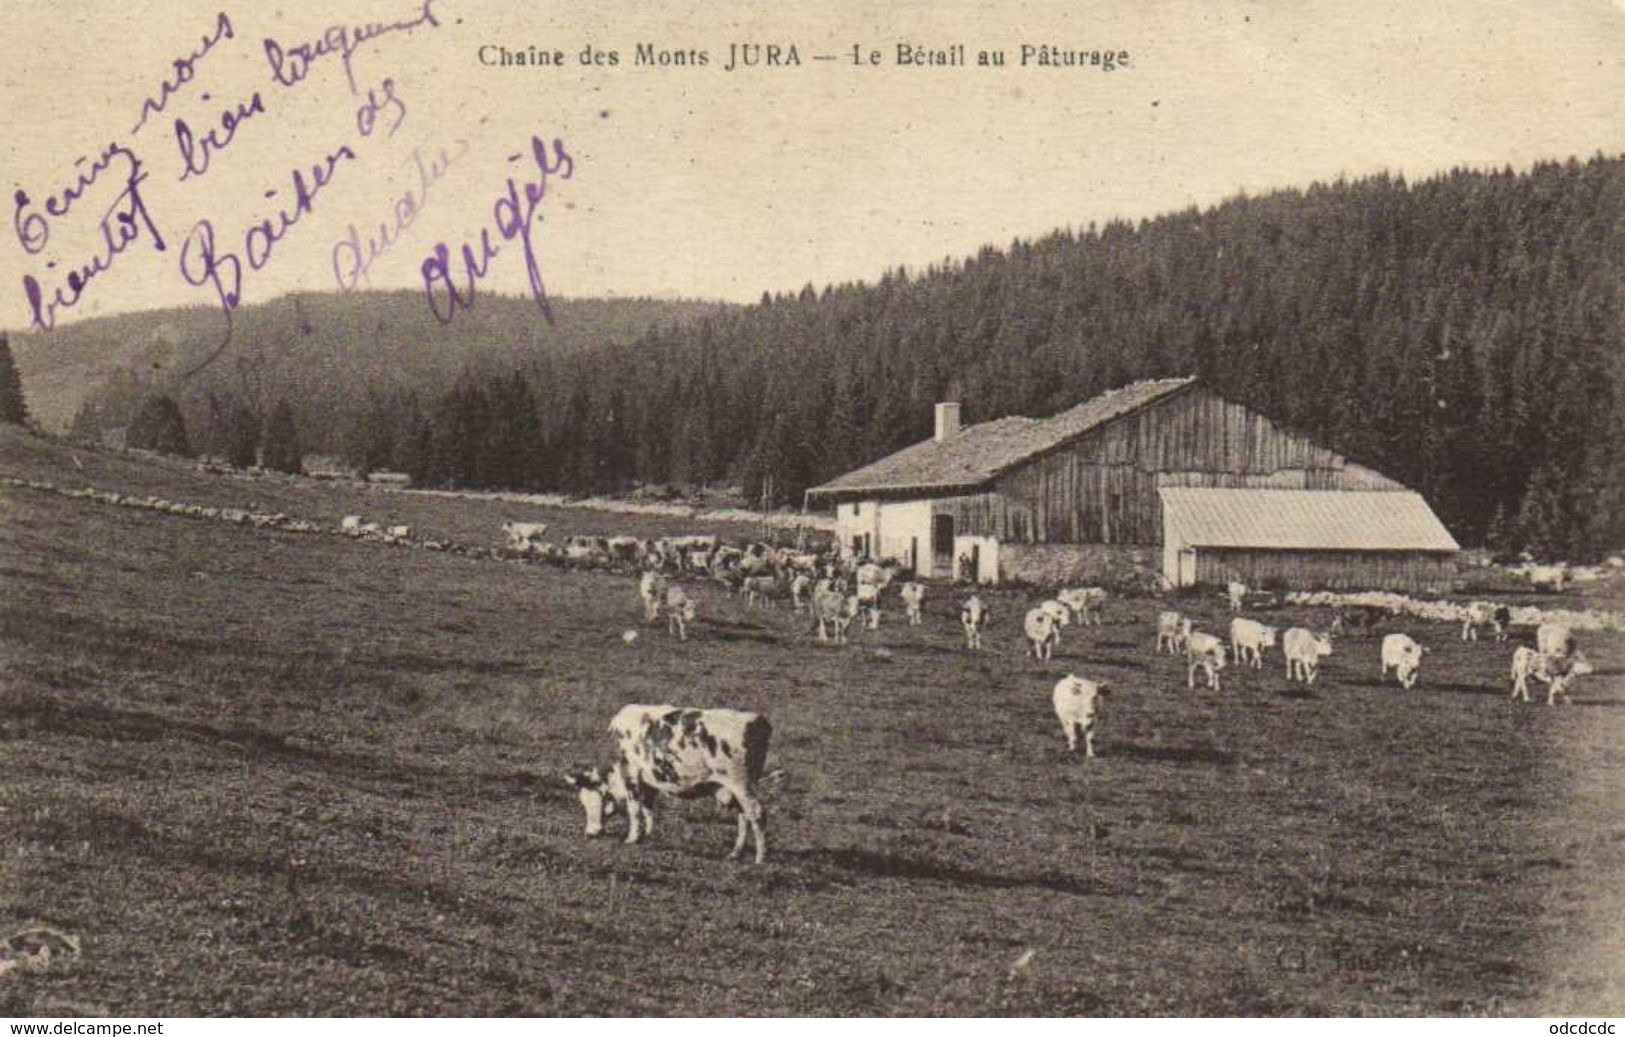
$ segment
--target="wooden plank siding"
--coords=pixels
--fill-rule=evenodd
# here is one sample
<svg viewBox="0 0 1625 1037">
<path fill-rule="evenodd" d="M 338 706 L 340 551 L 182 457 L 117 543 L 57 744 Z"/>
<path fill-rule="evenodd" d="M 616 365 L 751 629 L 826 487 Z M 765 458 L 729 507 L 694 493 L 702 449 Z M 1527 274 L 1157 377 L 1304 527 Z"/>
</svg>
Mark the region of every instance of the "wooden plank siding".
<svg viewBox="0 0 1625 1037">
<path fill-rule="evenodd" d="M 1403 486 L 1306 439 L 1281 430 L 1270 420 L 1197 385 L 1121 418 L 998 476 L 990 492 L 938 499 L 933 511 L 954 515 L 958 534 L 991 536 L 1007 542 L 1128 544 L 1157 545 L 1163 541 L 1159 486 L 1376 490 L 1405 490 Z"/>
<path fill-rule="evenodd" d="M 1394 551 L 1318 551 L 1198 548 L 1196 558 L 1196 583 L 1220 586 L 1235 578 L 1251 586 L 1333 590 L 1376 589 L 1415 592 L 1448 592 L 1458 571 L 1455 554 Z"/>
</svg>

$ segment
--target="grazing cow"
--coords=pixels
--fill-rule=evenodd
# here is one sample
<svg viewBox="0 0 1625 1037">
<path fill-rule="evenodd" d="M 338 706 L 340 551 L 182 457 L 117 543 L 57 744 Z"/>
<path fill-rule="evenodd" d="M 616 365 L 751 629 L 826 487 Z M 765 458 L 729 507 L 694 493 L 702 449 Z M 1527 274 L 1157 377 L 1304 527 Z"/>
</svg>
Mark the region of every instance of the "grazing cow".
<svg viewBox="0 0 1625 1037">
<path fill-rule="evenodd" d="M 1532 589 L 1551 591 L 1561 591 L 1567 579 L 1567 571 L 1565 566 L 1558 565 L 1532 566 L 1527 571 L 1527 577 Z"/>
<path fill-rule="evenodd" d="M 1548 685 L 1547 705 L 1553 705 L 1559 694 L 1572 703 L 1568 696 L 1568 689 L 1579 677 L 1595 672 L 1593 667 L 1580 651 L 1558 656 L 1546 654 L 1520 645 L 1514 652 L 1511 665 L 1512 697 L 1529 702 L 1527 682 L 1531 677 Z"/>
<path fill-rule="evenodd" d="M 686 626 L 695 620 L 696 610 L 694 602 L 680 586 L 670 585 L 666 593 L 665 610 L 668 621 L 668 632 L 677 634 L 680 640 L 686 641 Z"/>
<path fill-rule="evenodd" d="M 341 518 L 340 531 L 356 537 L 361 534 L 366 521 L 361 515 L 348 515 Z"/>
<path fill-rule="evenodd" d="M 1170 654 L 1179 654 L 1183 651 L 1185 643 L 1192 631 L 1192 620 L 1174 611 L 1161 611 L 1158 617 L 1158 628 L 1156 651 L 1160 654 L 1165 643 Z"/>
<path fill-rule="evenodd" d="M 838 644 L 845 643 L 847 630 L 857 613 L 857 597 L 844 594 L 826 581 L 821 581 L 812 594 L 812 613 L 817 625 L 819 642 L 830 640 L 826 632 L 826 622 L 833 631 L 833 640 Z"/>
<path fill-rule="evenodd" d="M 1231 611 L 1238 611 L 1242 608 L 1248 588 L 1245 584 L 1238 581 L 1232 580 L 1227 583 L 1226 590 L 1227 597 Z"/>
<path fill-rule="evenodd" d="M 972 595 L 963 602 L 961 609 L 961 623 L 966 635 L 967 649 L 976 650 L 981 648 L 982 634 L 989 617 L 988 609 L 979 596 Z"/>
<path fill-rule="evenodd" d="M 1070 673 L 1055 684 L 1052 696 L 1052 702 L 1070 751 L 1075 752 L 1081 734 L 1084 743 L 1086 759 L 1095 757 L 1093 738 L 1097 715 L 1099 697 L 1109 695 L 1111 690 L 1106 684 L 1082 679 Z"/>
<path fill-rule="evenodd" d="M 755 790 L 763 775 L 771 733 L 767 718 L 757 713 L 725 709 L 697 709 L 668 706 L 625 705 L 616 715 L 609 728 L 617 740 L 618 759 L 603 771 L 593 768 L 566 775 L 566 782 L 575 789 L 586 816 L 585 832 L 591 837 L 600 834 L 604 818 L 618 802 L 628 814 L 628 845 L 653 832 L 653 803 L 658 793 L 684 799 L 713 792 L 721 808 L 737 813 L 737 835 L 729 859 L 739 858 L 748 834 L 753 837 L 757 864 L 765 858 L 765 810 Z"/>
<path fill-rule="evenodd" d="M 1238 664 L 1251 660 L 1253 668 L 1262 668 L 1262 651 L 1276 644 L 1278 631 L 1275 627 L 1265 625 L 1253 620 L 1237 617 L 1232 620 L 1230 628 L 1230 638 L 1232 654 Z"/>
<path fill-rule="evenodd" d="M 542 539 L 549 525 L 545 523 L 526 523 L 509 521 L 503 523 L 501 527 L 506 536 L 506 545 L 510 550 L 524 551 L 530 549 L 533 541 Z"/>
<path fill-rule="evenodd" d="M 1053 622 L 1054 628 L 1052 636 L 1052 643 L 1058 646 L 1060 639 L 1060 628 L 1070 623 L 1072 613 L 1068 606 L 1055 599 L 1051 599 L 1040 603 L 1038 607 L 1048 614 Z"/>
<path fill-rule="evenodd" d="M 1043 661 L 1049 660 L 1057 637 L 1056 622 L 1053 616 L 1041 606 L 1028 610 L 1024 620 L 1024 631 L 1033 653 L 1034 658 Z"/>
<path fill-rule="evenodd" d="M 385 535 L 387 539 L 394 541 L 399 541 L 408 539 L 410 535 L 410 527 L 407 525 L 391 525 L 385 531 Z"/>
<path fill-rule="evenodd" d="M 1381 647 L 1381 678 L 1386 681 L 1389 668 L 1393 667 L 1401 685 L 1407 689 L 1413 688 L 1418 678 L 1422 657 L 1428 650 L 1406 634 L 1400 633 L 1390 633 L 1384 637 Z"/>
<path fill-rule="evenodd" d="M 1496 606 L 1489 602 L 1481 601 L 1473 601 L 1465 607 L 1461 637 L 1463 641 L 1477 641 L 1480 627 L 1492 624 L 1495 620 Z"/>
<path fill-rule="evenodd" d="M 749 575 L 742 578 L 740 590 L 746 599 L 747 608 L 754 606 L 758 600 L 771 607 L 774 599 L 782 595 L 785 588 L 778 576 L 769 575 Z"/>
<path fill-rule="evenodd" d="M 814 581 L 807 572 L 797 572 L 790 582 L 789 590 L 792 600 L 793 610 L 799 613 L 807 607 L 809 591 L 812 589 Z"/>
<path fill-rule="evenodd" d="M 1065 588 L 1056 595 L 1056 600 L 1064 604 L 1076 614 L 1078 625 L 1100 625 L 1102 621 L 1100 611 L 1108 595 L 1105 589 L 1099 587 Z"/>
<path fill-rule="evenodd" d="M 1319 659 L 1331 655 L 1332 648 L 1330 635 L 1318 636 L 1304 628 L 1295 627 L 1286 631 L 1282 639 L 1283 652 L 1286 658 L 1287 678 L 1291 680 L 1301 679 L 1307 684 L 1312 684 L 1318 674 Z"/>
<path fill-rule="evenodd" d="M 662 602 L 666 599 L 669 583 L 666 577 L 653 569 L 647 569 L 640 578 L 639 589 L 644 608 L 644 619 L 646 623 L 653 623 L 659 618 Z"/>
<path fill-rule="evenodd" d="M 1217 636 L 1201 632 L 1191 632 L 1185 639 L 1184 651 L 1187 663 L 1187 685 L 1189 689 L 1195 689 L 1194 676 L 1199 667 L 1206 675 L 1210 686 L 1215 690 L 1221 690 L 1218 672 L 1226 666 L 1225 645 Z"/>
<path fill-rule="evenodd" d="M 906 617 L 909 625 L 921 625 L 923 621 L 922 612 L 923 602 L 926 589 L 924 585 L 915 581 L 905 582 L 900 592 L 904 604 Z"/>
<path fill-rule="evenodd" d="M 1575 643 L 1572 631 L 1566 626 L 1554 623 L 1543 623 L 1536 630 L 1536 651 L 1543 655 L 1554 656 L 1567 656 L 1575 650 Z"/>
</svg>

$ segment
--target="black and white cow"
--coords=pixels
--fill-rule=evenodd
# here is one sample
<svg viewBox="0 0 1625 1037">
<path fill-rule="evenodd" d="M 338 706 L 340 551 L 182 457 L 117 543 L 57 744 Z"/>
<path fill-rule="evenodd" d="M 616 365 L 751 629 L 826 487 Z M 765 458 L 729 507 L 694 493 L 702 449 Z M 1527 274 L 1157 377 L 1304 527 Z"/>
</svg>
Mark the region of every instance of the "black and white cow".
<svg viewBox="0 0 1625 1037">
<path fill-rule="evenodd" d="M 586 816 L 585 832 L 591 837 L 601 833 L 604 818 L 619 804 L 627 811 L 629 828 L 626 843 L 632 844 L 653 831 L 653 805 L 657 792 L 684 799 L 713 793 L 722 807 L 737 812 L 737 837 L 729 859 L 739 857 L 749 831 L 754 840 L 756 862 L 765 857 L 765 810 L 755 791 L 762 776 L 772 730 L 766 717 L 756 713 L 725 709 L 680 708 L 668 705 L 627 705 L 619 711 L 609 726 L 617 741 L 618 758 L 605 769 L 591 768 L 565 776 L 568 784 L 575 789 Z"/>
</svg>

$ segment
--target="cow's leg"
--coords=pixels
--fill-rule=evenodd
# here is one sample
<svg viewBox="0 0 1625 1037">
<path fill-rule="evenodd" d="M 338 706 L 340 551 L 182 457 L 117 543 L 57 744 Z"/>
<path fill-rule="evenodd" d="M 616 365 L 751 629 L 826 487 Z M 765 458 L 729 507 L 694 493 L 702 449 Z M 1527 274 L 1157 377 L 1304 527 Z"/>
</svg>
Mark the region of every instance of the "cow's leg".
<svg viewBox="0 0 1625 1037">
<path fill-rule="evenodd" d="M 1193 661 L 1189 661 L 1187 668 L 1187 685 L 1189 690 L 1194 690 L 1195 686 L 1194 681 L 1194 674 L 1198 665 Z"/>
<path fill-rule="evenodd" d="M 1063 734 L 1068 744 L 1068 751 L 1075 752 L 1077 747 L 1077 738 L 1076 729 L 1077 725 L 1072 721 L 1068 720 L 1062 720 Z"/>
<path fill-rule="evenodd" d="M 1086 726 L 1083 726 L 1083 731 L 1085 747 L 1085 758 L 1095 758 L 1095 753 L 1093 743 L 1094 724 L 1092 722 Z"/>
<path fill-rule="evenodd" d="M 628 818 L 628 831 L 625 841 L 629 845 L 638 843 L 641 834 L 640 827 L 640 817 L 643 809 L 638 800 L 638 796 L 634 793 L 628 797 L 625 805 Z"/>
</svg>

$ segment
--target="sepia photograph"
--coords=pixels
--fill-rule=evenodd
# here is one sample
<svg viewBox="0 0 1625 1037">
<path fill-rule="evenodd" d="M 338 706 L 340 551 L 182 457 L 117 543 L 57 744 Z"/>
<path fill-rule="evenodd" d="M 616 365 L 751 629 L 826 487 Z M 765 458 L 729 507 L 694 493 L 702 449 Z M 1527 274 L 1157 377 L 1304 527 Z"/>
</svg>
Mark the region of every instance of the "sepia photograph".
<svg viewBox="0 0 1625 1037">
<path fill-rule="evenodd" d="M 665 2 L 2 0 L 0 276 L 0 1015 L 76 1034 L 74 1020 L 649 1018 L 1533 1019 L 1598 1035 L 1625 1007 L 1625 1 L 1244 0 Z"/>
</svg>

